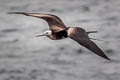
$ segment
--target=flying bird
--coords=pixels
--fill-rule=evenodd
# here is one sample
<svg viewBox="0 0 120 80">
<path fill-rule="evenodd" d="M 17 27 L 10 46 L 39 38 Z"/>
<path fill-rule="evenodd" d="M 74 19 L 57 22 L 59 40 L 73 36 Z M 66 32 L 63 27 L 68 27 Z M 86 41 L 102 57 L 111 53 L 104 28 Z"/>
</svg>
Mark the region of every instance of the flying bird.
<svg viewBox="0 0 120 80">
<path fill-rule="evenodd" d="M 91 33 L 96 33 L 96 31 L 90 31 L 88 32 L 83 29 L 84 28 L 76 27 L 66 27 L 66 26 L 58 16 L 51 14 L 37 13 L 33 13 L 17 12 L 11 12 L 8 14 L 23 14 L 23 15 L 35 17 L 40 18 L 44 20 L 48 23 L 50 29 L 41 34 L 37 35 L 37 37 L 42 36 L 46 36 L 51 39 L 54 40 L 58 40 L 66 38 L 72 38 L 70 39 L 74 40 L 81 45 L 94 53 L 101 57 L 105 59 L 110 60 L 109 56 L 108 58 L 107 56 L 92 40 L 90 40 L 94 38 L 89 38 L 88 34 L 89 35 Z"/>
</svg>

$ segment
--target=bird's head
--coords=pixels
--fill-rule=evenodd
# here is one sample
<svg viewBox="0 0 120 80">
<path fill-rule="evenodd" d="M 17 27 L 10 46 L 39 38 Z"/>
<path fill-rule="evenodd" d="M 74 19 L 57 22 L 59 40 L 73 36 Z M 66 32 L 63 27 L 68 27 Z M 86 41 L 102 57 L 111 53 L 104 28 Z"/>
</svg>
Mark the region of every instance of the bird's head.
<svg viewBox="0 0 120 80">
<path fill-rule="evenodd" d="M 36 36 L 36 37 L 45 36 L 51 36 L 52 35 L 52 31 L 51 30 L 47 30 L 49 31 L 46 31 Z"/>
</svg>

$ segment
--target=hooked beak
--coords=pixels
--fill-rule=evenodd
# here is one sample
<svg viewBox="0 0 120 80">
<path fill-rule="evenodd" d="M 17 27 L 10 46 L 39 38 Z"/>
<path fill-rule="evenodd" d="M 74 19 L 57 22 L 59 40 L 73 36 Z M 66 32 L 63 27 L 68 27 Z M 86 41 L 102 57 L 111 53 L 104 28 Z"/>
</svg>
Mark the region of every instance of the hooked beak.
<svg viewBox="0 0 120 80">
<path fill-rule="evenodd" d="M 38 35 L 35 37 L 46 36 L 45 33 L 43 33 Z"/>
</svg>

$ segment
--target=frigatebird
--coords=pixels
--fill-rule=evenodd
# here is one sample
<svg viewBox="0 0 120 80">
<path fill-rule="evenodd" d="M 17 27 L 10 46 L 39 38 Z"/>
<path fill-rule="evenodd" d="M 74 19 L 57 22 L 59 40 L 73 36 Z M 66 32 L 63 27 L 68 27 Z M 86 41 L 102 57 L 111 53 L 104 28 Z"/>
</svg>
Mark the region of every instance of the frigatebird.
<svg viewBox="0 0 120 80">
<path fill-rule="evenodd" d="M 22 14 L 27 16 L 31 16 L 43 19 L 44 20 L 48 23 L 50 29 L 39 35 L 37 35 L 37 37 L 42 36 L 46 36 L 53 40 L 58 40 L 66 38 L 71 38 L 71 39 L 76 41 L 77 42 L 81 45 L 83 46 L 94 53 L 101 57 L 105 59 L 110 60 L 109 56 L 108 58 L 107 55 L 94 43 L 91 39 L 93 38 L 89 38 L 88 34 L 92 33 L 96 33 L 96 31 L 90 31 L 88 32 L 83 29 L 84 28 L 76 27 L 66 27 L 66 26 L 58 16 L 51 14 L 38 13 L 34 13 L 18 12 L 11 12 L 8 14 Z"/>
</svg>

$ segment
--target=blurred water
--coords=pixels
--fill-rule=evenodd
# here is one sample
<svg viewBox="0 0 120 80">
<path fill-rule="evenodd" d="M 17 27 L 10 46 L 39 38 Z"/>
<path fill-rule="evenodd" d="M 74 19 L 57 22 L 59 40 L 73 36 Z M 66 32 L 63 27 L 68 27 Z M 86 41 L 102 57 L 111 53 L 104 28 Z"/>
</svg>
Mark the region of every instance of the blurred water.
<svg viewBox="0 0 120 80">
<path fill-rule="evenodd" d="M 115 0 L 50 0 L 13 0 L 0 0 L 0 56 L 0 80 L 119 80 L 120 78 L 120 56 L 119 52 L 120 52 L 119 48 L 120 46 L 119 41 L 120 37 L 119 32 L 120 32 L 119 28 L 120 24 L 120 2 L 119 0 L 113 1 Z M 75 42 L 70 39 L 66 39 L 58 41 L 53 41 L 45 37 L 36 38 L 35 36 L 40 33 L 48 29 L 48 26 L 46 22 L 40 19 L 25 16 L 21 15 L 11 15 L 6 13 L 11 12 L 13 11 L 32 12 L 36 12 L 49 13 L 54 14 L 60 17 L 67 26 L 76 26 L 81 27 L 89 31 L 96 30 L 100 32 L 96 34 L 91 34 L 90 37 L 92 37 L 104 40 L 105 41 L 100 42 L 101 41 L 95 41 L 106 53 L 110 57 L 115 61 L 107 61 L 95 55 Z"/>
</svg>

